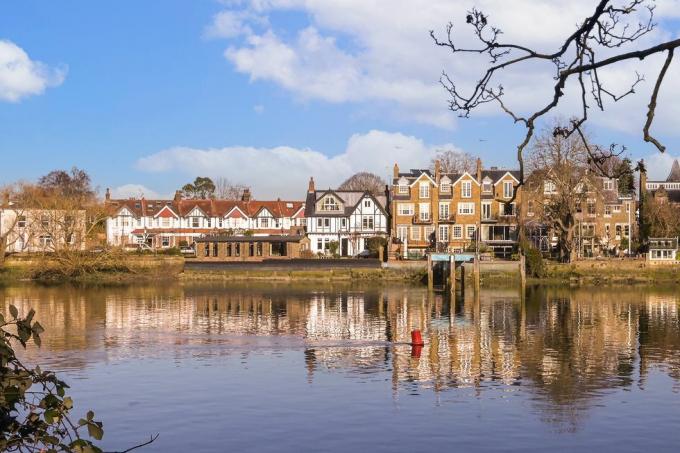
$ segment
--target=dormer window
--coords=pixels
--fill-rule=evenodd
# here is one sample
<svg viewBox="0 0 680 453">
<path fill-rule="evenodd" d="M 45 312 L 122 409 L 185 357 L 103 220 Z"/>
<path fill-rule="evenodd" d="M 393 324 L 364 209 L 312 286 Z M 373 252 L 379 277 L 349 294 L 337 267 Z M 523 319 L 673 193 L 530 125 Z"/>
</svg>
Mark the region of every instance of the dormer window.
<svg viewBox="0 0 680 453">
<path fill-rule="evenodd" d="M 557 193 L 556 186 L 554 182 L 550 181 L 546 180 L 548 181 L 544 181 L 544 194 L 553 194 Z"/>
<path fill-rule="evenodd" d="M 482 187 L 482 191 L 485 193 L 492 193 L 493 191 L 492 181 L 488 179 L 485 179 L 483 182 Z"/>
<path fill-rule="evenodd" d="M 606 190 L 613 190 L 614 188 L 614 184 L 613 180 L 609 179 L 605 179 L 603 182 L 603 189 Z"/>
<path fill-rule="evenodd" d="M 322 205 L 322 210 L 325 211 L 339 211 L 339 206 L 335 198 L 329 196 L 324 199 Z"/>
<path fill-rule="evenodd" d="M 451 180 L 447 177 L 443 177 L 440 183 L 440 192 L 442 193 L 449 194 L 451 191 Z"/>
<path fill-rule="evenodd" d="M 400 184 L 398 187 L 398 193 L 401 194 L 408 194 L 409 191 L 408 186 L 409 185 L 404 184 Z"/>
</svg>

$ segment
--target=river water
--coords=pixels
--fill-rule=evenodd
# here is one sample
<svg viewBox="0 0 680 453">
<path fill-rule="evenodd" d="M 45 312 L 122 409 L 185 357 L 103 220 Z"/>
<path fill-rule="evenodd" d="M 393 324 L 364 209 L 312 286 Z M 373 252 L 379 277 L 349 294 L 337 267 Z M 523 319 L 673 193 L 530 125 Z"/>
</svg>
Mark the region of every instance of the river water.
<svg viewBox="0 0 680 453">
<path fill-rule="evenodd" d="M 21 286 L 0 288 L 0 312 L 15 304 L 23 313 L 32 307 L 46 330 L 40 350 L 32 345 L 22 355 L 28 361 L 59 372 L 70 385 L 77 415 L 91 408 L 104 423 L 104 448 L 124 449 L 159 433 L 158 441 L 140 451 L 167 452 L 285 452 L 566 451 L 671 452 L 680 450 L 680 291 L 670 289 L 533 287 L 521 298 L 518 288 L 484 289 L 478 297 L 470 290 L 454 301 L 418 287 L 319 284 L 162 284 L 147 286 L 92 288 Z M 426 344 L 420 351 L 408 345 L 413 328 L 421 329 Z"/>
</svg>

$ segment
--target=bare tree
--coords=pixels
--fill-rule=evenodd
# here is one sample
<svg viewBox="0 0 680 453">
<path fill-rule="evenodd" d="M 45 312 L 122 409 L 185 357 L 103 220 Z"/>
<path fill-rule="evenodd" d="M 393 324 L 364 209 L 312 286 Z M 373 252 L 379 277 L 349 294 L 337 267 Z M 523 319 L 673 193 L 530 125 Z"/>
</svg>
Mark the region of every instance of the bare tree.
<svg viewBox="0 0 680 453">
<path fill-rule="evenodd" d="M 368 192 L 374 195 L 381 195 L 385 193 L 386 187 L 386 183 L 380 176 L 367 172 L 359 172 L 347 179 L 339 186 L 339 190 L 364 191 Z"/>
<path fill-rule="evenodd" d="M 467 118 L 473 110 L 487 103 L 495 103 L 516 122 L 526 127 L 525 136 L 516 148 L 520 171 L 519 185 L 524 184 L 524 152 L 534 136 L 538 121 L 559 106 L 565 99 L 565 88 L 570 81 L 574 81 L 578 88 L 579 116 L 553 128 L 555 133 L 567 138 L 574 135 L 580 138 L 590 161 L 596 166 L 603 176 L 618 177 L 614 174 L 607 174 L 602 165 L 609 159 L 624 152 L 625 148 L 614 144 L 607 148 L 593 147 L 587 141 L 582 128 L 588 117 L 588 111 L 592 104 L 603 111 L 607 100 L 615 102 L 635 93 L 635 87 L 645 79 L 637 72 L 627 91 L 616 93 L 605 85 L 600 75 L 604 69 L 627 61 L 642 60 L 651 55 L 665 53 L 666 57 L 662 67 L 655 69 L 655 83 L 648 106 L 646 120 L 641 130 L 644 140 L 651 143 L 662 153 L 666 148 L 650 132 L 656 110 L 659 91 L 674 54 L 674 49 L 680 46 L 680 38 L 662 41 L 641 49 L 635 47 L 640 38 L 648 36 L 655 28 L 654 16 L 655 4 L 653 0 L 598 0 L 592 13 L 583 19 L 574 32 L 567 36 L 557 50 L 545 52 L 521 44 L 501 42 L 502 30 L 490 25 L 486 14 L 474 9 L 465 16 L 466 23 L 471 26 L 479 45 L 474 47 L 460 47 L 453 40 L 453 24 L 449 22 L 445 39 L 439 39 L 432 30 L 430 34 L 436 44 L 451 51 L 456 56 L 470 54 L 484 55 L 489 58 L 488 65 L 470 92 L 464 93 L 456 82 L 444 72 L 440 81 L 450 95 L 449 109 Z M 510 69 L 532 68 L 540 62 L 550 64 L 554 71 L 552 96 L 525 115 L 518 114 L 514 108 L 504 102 L 504 86 L 494 84 L 497 75 Z"/>
<path fill-rule="evenodd" d="M 549 126 L 533 141 L 528 165 L 531 172 L 525 190 L 526 203 L 531 203 L 534 218 L 546 225 L 557 235 L 561 259 L 568 261 L 575 259 L 577 243 L 575 234 L 577 229 L 577 215 L 588 198 L 594 198 L 599 190 L 595 175 L 590 171 L 588 163 L 588 153 L 580 137 L 572 136 L 565 137 L 559 134 L 553 134 Z"/>
<path fill-rule="evenodd" d="M 220 177 L 215 180 L 215 197 L 219 199 L 235 200 L 239 200 L 245 189 L 250 189 L 249 186 L 238 184 L 233 183 L 226 178 Z"/>
<path fill-rule="evenodd" d="M 476 164 L 476 159 L 477 158 L 466 152 L 453 150 L 439 150 L 430 163 L 430 168 L 434 169 L 435 161 L 439 160 L 441 167 L 441 171 L 444 173 L 462 173 L 467 172 L 474 175 Z"/>
</svg>

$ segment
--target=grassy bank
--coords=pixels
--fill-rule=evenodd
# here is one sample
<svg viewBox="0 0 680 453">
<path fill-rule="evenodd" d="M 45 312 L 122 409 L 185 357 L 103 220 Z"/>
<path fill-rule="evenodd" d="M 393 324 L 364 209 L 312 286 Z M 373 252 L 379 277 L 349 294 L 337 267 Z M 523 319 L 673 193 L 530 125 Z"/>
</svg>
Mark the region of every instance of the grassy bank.
<svg viewBox="0 0 680 453">
<path fill-rule="evenodd" d="M 90 283 L 129 282 L 144 280 L 175 279 L 184 271 L 184 261 L 183 257 L 167 256 L 149 256 L 129 255 L 100 271 L 86 274 L 72 278 L 60 278 L 57 272 L 52 272 L 60 264 L 48 260 L 38 259 L 28 256 L 7 258 L 0 268 L 0 283 L 6 283 L 25 280 L 46 281 L 69 281 Z"/>
<path fill-rule="evenodd" d="M 387 268 L 385 269 L 325 269 L 303 270 L 270 269 L 234 270 L 188 270 L 181 274 L 180 279 L 188 281 L 241 281 L 245 280 L 262 281 L 370 281 L 368 280 L 419 282 L 426 278 L 426 273 L 425 269 L 401 268 Z"/>
<path fill-rule="evenodd" d="M 680 284 L 680 265 L 650 265 L 644 261 L 630 260 L 608 260 L 606 261 L 582 261 L 567 264 L 555 263 L 547 263 L 546 268 L 546 274 L 544 278 L 528 278 L 529 283 L 547 283 L 585 285 L 614 284 Z"/>
</svg>

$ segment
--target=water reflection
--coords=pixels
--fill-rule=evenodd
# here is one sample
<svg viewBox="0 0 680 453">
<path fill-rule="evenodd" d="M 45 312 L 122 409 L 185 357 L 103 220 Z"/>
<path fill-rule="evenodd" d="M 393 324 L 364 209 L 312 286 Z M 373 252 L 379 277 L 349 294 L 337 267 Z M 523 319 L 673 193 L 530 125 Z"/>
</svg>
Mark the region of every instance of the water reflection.
<svg viewBox="0 0 680 453">
<path fill-rule="evenodd" d="M 476 394 L 494 390 L 510 391 L 519 387 L 532 394 L 531 400 L 546 422 L 559 424 L 562 430 L 573 430 L 602 394 L 634 385 L 644 389 L 650 369 L 657 368 L 674 380 L 676 391 L 680 389 L 680 329 L 677 294 L 658 290 L 608 289 L 532 288 L 522 301 L 516 289 L 485 290 L 477 297 L 471 290 L 453 304 L 447 297 L 408 287 L 381 288 L 343 286 L 316 288 L 301 286 L 190 286 L 142 287 L 83 289 L 71 288 L 17 287 L 0 289 L 0 309 L 6 311 L 10 302 L 24 311 L 33 306 L 46 330 L 41 351 L 30 347 L 26 357 L 58 369 L 83 369 L 94 363 L 136 357 L 206 358 L 235 355 L 242 359 L 259 350 L 301 350 L 307 380 L 313 383 L 320 373 L 339 373 L 358 379 L 388 379 L 394 399 L 405 393 L 432 391 L 439 395 L 449 389 L 470 388 Z M 413 328 L 421 329 L 427 345 L 417 355 L 407 343 Z"/>
</svg>

